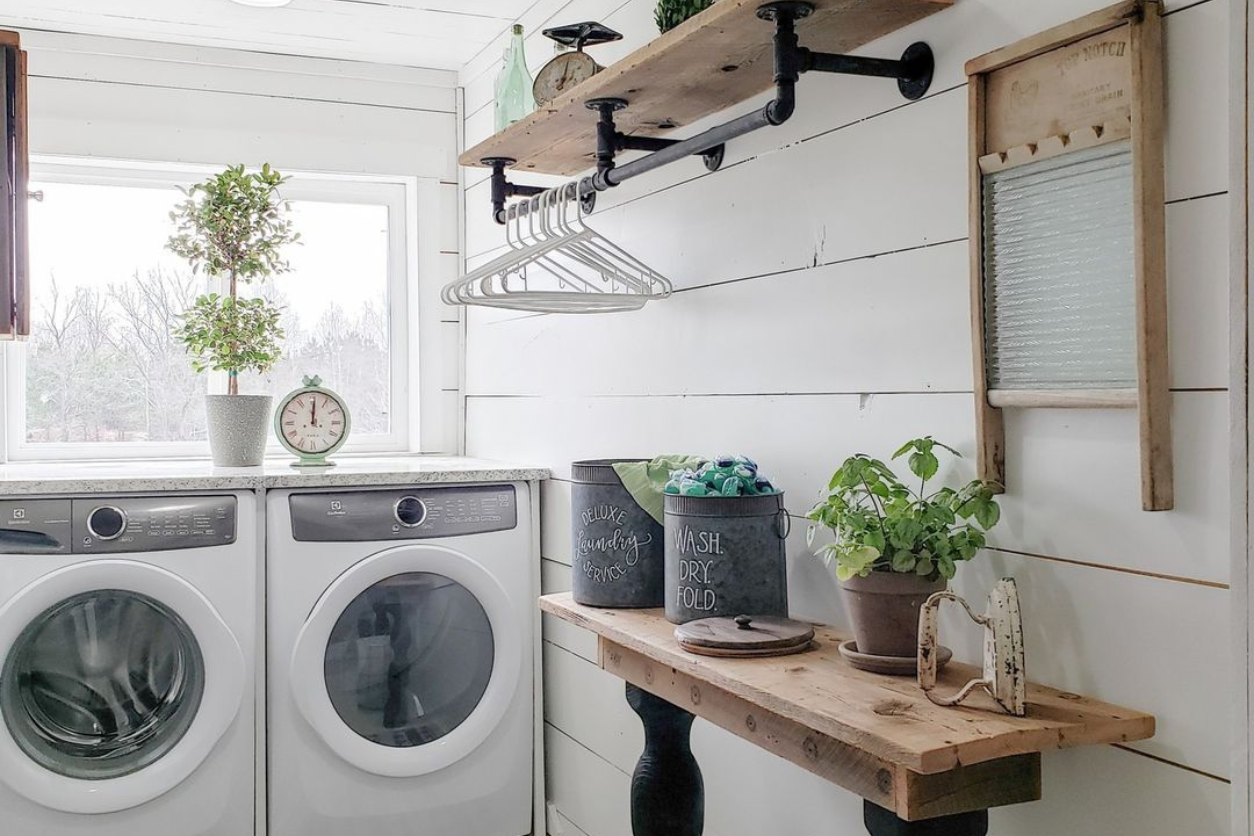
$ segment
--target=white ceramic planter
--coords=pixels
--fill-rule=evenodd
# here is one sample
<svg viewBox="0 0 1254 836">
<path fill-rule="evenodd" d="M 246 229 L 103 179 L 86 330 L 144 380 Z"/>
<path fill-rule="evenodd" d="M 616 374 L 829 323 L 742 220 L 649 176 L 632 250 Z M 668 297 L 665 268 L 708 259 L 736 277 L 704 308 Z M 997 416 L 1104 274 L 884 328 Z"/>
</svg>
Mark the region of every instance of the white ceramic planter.
<svg viewBox="0 0 1254 836">
<path fill-rule="evenodd" d="M 225 467 L 242 467 L 262 465 L 270 426 L 272 397 L 268 395 L 206 395 L 206 406 L 210 447 L 214 465 Z"/>
</svg>

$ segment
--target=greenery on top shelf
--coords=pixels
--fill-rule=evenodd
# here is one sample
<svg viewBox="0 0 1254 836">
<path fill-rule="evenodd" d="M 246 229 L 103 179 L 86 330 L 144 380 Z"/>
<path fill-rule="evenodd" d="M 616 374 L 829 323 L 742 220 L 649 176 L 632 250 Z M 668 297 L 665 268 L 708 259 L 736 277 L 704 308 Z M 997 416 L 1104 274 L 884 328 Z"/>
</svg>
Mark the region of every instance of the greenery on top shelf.
<svg viewBox="0 0 1254 836">
<path fill-rule="evenodd" d="M 655 20 L 660 32 L 664 33 L 677 26 L 686 20 L 711 6 L 715 0 L 658 0 L 655 12 Z"/>
<path fill-rule="evenodd" d="M 986 544 L 985 534 L 1000 520 L 1000 508 L 993 498 L 997 486 L 977 479 L 956 490 L 947 486 L 929 494 L 926 485 L 939 471 L 938 448 L 960 457 L 957 451 L 928 437 L 908 441 L 893 456 L 893 460 L 909 454 L 909 470 L 920 480 L 917 492 L 903 483 L 886 463 L 861 453 L 847 459 L 832 476 L 823 498 L 806 516 L 813 524 L 808 533 L 811 544 L 818 525 L 832 529 L 837 540 L 819 549 L 819 555 L 830 563 L 834 560 L 838 577 L 843 580 L 880 571 L 914 573 L 920 576 L 954 578 L 958 562 L 972 559 Z"/>
</svg>

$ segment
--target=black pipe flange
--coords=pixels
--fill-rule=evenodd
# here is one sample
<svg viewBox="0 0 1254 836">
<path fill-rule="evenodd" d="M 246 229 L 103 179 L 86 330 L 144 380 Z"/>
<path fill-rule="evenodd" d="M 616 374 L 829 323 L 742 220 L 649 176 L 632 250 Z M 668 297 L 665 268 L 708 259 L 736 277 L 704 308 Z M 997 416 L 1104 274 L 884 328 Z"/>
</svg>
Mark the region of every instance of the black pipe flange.
<svg viewBox="0 0 1254 836">
<path fill-rule="evenodd" d="M 901 60 L 905 74 L 897 79 L 899 90 L 904 97 L 912 101 L 922 98 L 929 89 L 933 79 L 935 64 L 933 51 L 926 42 L 914 42 L 902 53 Z"/>
</svg>

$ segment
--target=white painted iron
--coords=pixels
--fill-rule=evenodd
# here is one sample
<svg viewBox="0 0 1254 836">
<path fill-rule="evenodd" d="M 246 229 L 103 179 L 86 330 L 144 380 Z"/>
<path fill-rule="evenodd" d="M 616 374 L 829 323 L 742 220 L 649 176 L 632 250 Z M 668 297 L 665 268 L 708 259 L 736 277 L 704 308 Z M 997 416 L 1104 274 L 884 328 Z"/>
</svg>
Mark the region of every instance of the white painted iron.
<svg viewBox="0 0 1254 836">
<path fill-rule="evenodd" d="M 1021 609 L 1016 584 L 1012 578 L 1004 578 L 997 583 L 990 594 L 986 613 L 978 616 L 964 599 L 947 590 L 931 595 L 921 609 L 919 626 L 918 683 L 930 700 L 938 705 L 951 706 L 962 702 L 977 688 L 983 688 L 1008 713 L 1017 716 L 1026 715 L 1026 680 Z M 937 695 L 934 690 L 937 678 L 937 657 L 939 645 L 938 618 L 940 603 L 947 599 L 960 603 L 972 619 L 985 627 L 983 678 L 970 681 L 955 694 L 948 696 Z"/>
</svg>

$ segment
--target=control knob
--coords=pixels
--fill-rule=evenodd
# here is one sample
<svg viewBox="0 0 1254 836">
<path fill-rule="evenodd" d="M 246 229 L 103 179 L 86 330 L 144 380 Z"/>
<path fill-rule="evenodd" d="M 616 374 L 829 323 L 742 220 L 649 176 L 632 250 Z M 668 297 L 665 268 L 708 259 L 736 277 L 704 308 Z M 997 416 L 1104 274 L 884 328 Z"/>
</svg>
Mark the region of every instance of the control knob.
<svg viewBox="0 0 1254 836">
<path fill-rule="evenodd" d="M 99 540 L 108 541 L 118 538 L 126 530 L 127 522 L 126 514 L 120 509 L 114 506 L 100 506 L 93 509 L 90 513 L 87 520 L 87 528 L 90 534 Z"/>
<path fill-rule="evenodd" d="M 425 503 L 413 495 L 403 497 L 394 505 L 394 515 L 398 523 L 407 528 L 413 528 L 422 524 L 427 515 L 427 509 Z"/>
</svg>

